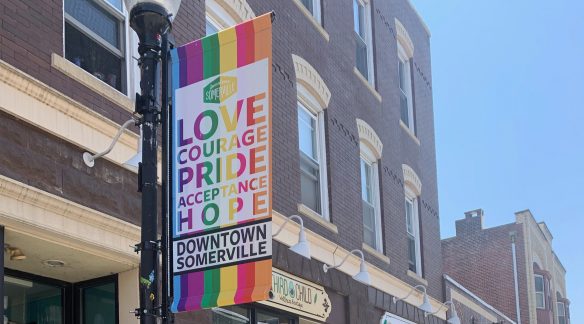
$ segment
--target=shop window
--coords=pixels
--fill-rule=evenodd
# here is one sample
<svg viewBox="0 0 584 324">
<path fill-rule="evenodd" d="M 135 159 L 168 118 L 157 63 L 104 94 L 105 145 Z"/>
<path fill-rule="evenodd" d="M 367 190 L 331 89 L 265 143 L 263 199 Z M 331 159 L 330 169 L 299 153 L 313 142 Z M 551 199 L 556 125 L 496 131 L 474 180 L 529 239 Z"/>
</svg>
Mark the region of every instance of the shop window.
<svg viewBox="0 0 584 324">
<path fill-rule="evenodd" d="M 113 324 L 117 323 L 116 295 L 117 297 L 115 277 L 108 277 L 103 279 L 99 279 L 77 284 L 77 290 L 78 298 L 76 298 L 79 304 L 77 307 L 80 311 L 80 324 L 102 324 L 109 323 Z"/>
<path fill-rule="evenodd" d="M 125 46 L 126 33 L 125 26 L 126 17 L 120 0 L 64 0 L 65 20 L 65 55 L 67 59 L 109 85 L 121 92 L 126 93 L 125 80 L 126 71 Z"/>
<path fill-rule="evenodd" d="M 62 286 L 53 284 L 6 275 L 4 278 L 5 291 L 4 302 L 4 310 L 5 316 L 4 323 L 19 323 L 60 324 L 64 323 L 64 308 L 62 303 L 64 290 Z"/>
<path fill-rule="evenodd" d="M 212 309 L 212 324 L 247 324 L 245 323 L 254 324 L 298 324 L 298 317 L 275 310 L 270 310 L 262 308 L 243 306 L 230 306 L 228 307 L 218 307 Z"/>
</svg>

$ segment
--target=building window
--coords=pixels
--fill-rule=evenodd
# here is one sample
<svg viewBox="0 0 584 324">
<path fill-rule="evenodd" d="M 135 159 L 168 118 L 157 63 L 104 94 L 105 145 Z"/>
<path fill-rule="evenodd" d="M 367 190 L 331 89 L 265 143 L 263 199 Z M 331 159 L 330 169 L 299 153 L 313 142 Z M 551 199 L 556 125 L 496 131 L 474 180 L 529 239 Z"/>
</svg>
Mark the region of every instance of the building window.
<svg viewBox="0 0 584 324">
<path fill-rule="evenodd" d="M 326 218 L 326 214 L 323 211 L 325 206 L 326 196 L 326 177 L 323 177 L 325 163 L 323 163 L 324 153 L 324 140 L 323 113 L 317 113 L 308 109 L 307 106 L 298 101 L 298 125 L 301 181 L 301 203 L 313 211 Z"/>
<path fill-rule="evenodd" d="M 567 324 L 566 316 L 566 312 L 565 305 L 563 302 L 558 302 L 557 305 L 558 319 L 558 323 L 561 324 Z"/>
<path fill-rule="evenodd" d="M 104 323 L 110 323 L 114 324 L 118 322 L 117 301 L 117 278 L 114 276 L 110 276 L 79 283 L 76 284 L 76 300 L 79 304 L 76 306 L 80 311 L 80 319 L 79 323 L 83 324 Z"/>
<path fill-rule="evenodd" d="M 254 16 L 253 12 L 245 0 L 238 2 L 239 5 L 230 4 L 229 1 L 205 0 L 206 12 L 206 35 L 210 35 L 233 26 L 251 18 Z"/>
<path fill-rule="evenodd" d="M 422 278 L 423 274 L 421 251 L 421 225 L 419 213 L 419 197 L 421 194 L 421 189 L 422 187 L 420 178 L 410 166 L 403 164 L 402 166 L 404 178 L 405 213 L 406 226 L 407 242 L 408 269 Z"/>
<path fill-rule="evenodd" d="M 410 66 L 411 64 L 409 59 L 405 55 L 405 53 L 402 48 L 398 45 L 399 52 L 398 59 L 398 68 L 400 104 L 400 114 L 401 120 L 414 134 L 415 132 L 414 114 L 413 107 L 412 92 L 411 71 Z"/>
<path fill-rule="evenodd" d="M 206 19 L 206 36 L 217 33 L 220 29 L 219 24 L 213 20 L 210 16 L 207 16 Z"/>
<path fill-rule="evenodd" d="M 400 118 L 404 125 L 410 130 L 412 134 L 415 134 L 415 120 L 413 96 L 412 64 L 412 60 L 414 52 L 414 45 L 406 29 L 400 21 L 396 17 L 395 21 L 397 44 L 398 68 L 398 79 L 400 102 Z"/>
<path fill-rule="evenodd" d="M 370 4 L 362 0 L 353 0 L 354 28 L 356 43 L 356 69 L 373 85 L 373 63 L 372 42 L 371 19 Z"/>
<path fill-rule="evenodd" d="M 65 57 L 72 62 L 97 78 L 121 92 L 126 93 L 126 60 L 125 56 L 126 50 L 126 33 L 125 24 L 126 16 L 122 6 L 121 0 L 64 0 L 65 20 Z"/>
<path fill-rule="evenodd" d="M 419 275 L 421 275 L 420 246 L 419 231 L 418 202 L 412 193 L 406 193 L 405 203 L 406 219 L 406 225 L 408 241 L 408 264 L 409 270 L 414 272 Z"/>
<path fill-rule="evenodd" d="M 361 189 L 363 216 L 364 242 L 378 251 L 382 252 L 381 218 L 379 199 L 379 188 L 378 165 L 372 154 L 363 148 L 362 149 L 360 162 L 361 182 Z"/>
<path fill-rule="evenodd" d="M 4 323 L 51 323 L 60 324 L 64 323 L 63 286 L 42 281 L 19 278 L 14 276 L 6 275 L 4 278 L 5 291 L 4 302 Z"/>
<path fill-rule="evenodd" d="M 305 8 L 306 8 L 319 24 L 322 24 L 321 19 L 321 0 L 301 0 L 301 2 Z"/>
<path fill-rule="evenodd" d="M 539 309 L 545 309 L 545 284 L 544 277 L 541 275 L 535 275 L 534 280 L 535 278 L 535 285 L 536 303 L 536 307 Z"/>
<path fill-rule="evenodd" d="M 381 211 L 380 184 L 378 171 L 379 167 L 378 161 L 381 159 L 383 146 L 380 139 L 370 125 L 360 119 L 356 119 L 360 143 L 360 164 L 361 190 L 363 218 L 363 227 L 364 243 L 382 253 L 383 253 Z"/>
</svg>

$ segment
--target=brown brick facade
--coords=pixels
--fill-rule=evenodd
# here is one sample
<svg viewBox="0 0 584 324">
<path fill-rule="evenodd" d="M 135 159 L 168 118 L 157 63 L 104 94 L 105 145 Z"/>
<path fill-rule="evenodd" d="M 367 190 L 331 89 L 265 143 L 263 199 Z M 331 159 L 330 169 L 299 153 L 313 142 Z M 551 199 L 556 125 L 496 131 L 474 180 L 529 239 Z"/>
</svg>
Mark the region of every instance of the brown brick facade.
<svg viewBox="0 0 584 324">
<path fill-rule="evenodd" d="M 408 259 L 402 164 L 408 164 L 422 180 L 422 190 L 419 202 L 423 271 L 430 296 L 442 301 L 442 253 L 440 241 L 429 36 L 416 13 L 405 0 L 372 0 L 373 42 L 376 90 L 382 97 L 381 103 L 353 72 L 355 64 L 355 42 L 353 34 L 353 8 L 350 0 L 322 0 L 323 26 L 330 36 L 329 42 L 321 35 L 291 1 L 247 0 L 256 15 L 275 10 L 273 64 L 273 208 L 285 215 L 297 214 L 300 197 L 300 183 L 297 120 L 297 96 L 292 54 L 298 55 L 310 63 L 324 80 L 331 92 L 331 101 L 326 111 L 325 122 L 330 217 L 340 233 L 335 234 L 314 221 L 305 218 L 306 227 L 347 249 L 361 248 L 363 240 L 359 158 L 359 141 L 356 119 L 362 119 L 373 128 L 383 143 L 383 154 L 379 166 L 384 252 L 392 261 L 388 264 L 367 253 L 366 260 L 413 286 L 420 283 L 407 275 Z M 136 190 L 136 175 L 113 163 L 102 160 L 92 169 L 86 167 L 81 160 L 82 149 L 4 113 L 0 113 L 0 174 L 135 224 L 139 222 L 140 197 Z M 0 59 L 119 124 L 128 119 L 129 112 L 51 66 L 51 54 L 63 55 L 63 0 L 42 0 L 31 2 L 16 0 L 3 0 L 0 4 Z M 335 271 L 325 276 L 318 261 L 301 260 L 279 244 L 274 245 L 274 264 L 295 274 L 318 283 L 344 296 L 350 323 L 378 321 L 384 311 L 389 311 L 419 323 L 440 323 L 435 317 L 424 318 L 413 306 L 404 303 L 392 304 L 388 294 L 358 284 L 348 276 Z M 397 42 L 394 20 L 396 16 L 404 24 L 415 46 L 412 67 L 412 75 L 418 145 L 400 125 Z M 205 0 L 183 0 L 173 28 L 173 35 L 177 45 L 202 37 L 205 30 Z M 201 314 L 180 315 L 186 318 L 207 315 Z"/>
</svg>

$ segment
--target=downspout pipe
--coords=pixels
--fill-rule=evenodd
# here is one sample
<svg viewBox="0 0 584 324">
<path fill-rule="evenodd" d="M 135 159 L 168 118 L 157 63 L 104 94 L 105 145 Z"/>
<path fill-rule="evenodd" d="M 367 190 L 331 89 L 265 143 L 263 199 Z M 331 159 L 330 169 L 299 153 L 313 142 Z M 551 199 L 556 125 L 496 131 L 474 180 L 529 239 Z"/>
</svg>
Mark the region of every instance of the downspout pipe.
<svg viewBox="0 0 584 324">
<path fill-rule="evenodd" d="M 511 243 L 513 262 L 514 285 L 515 293 L 515 300 L 517 319 L 517 324 L 521 324 L 520 306 L 519 299 L 518 273 L 517 267 L 516 244 L 516 232 L 512 232 L 510 233 L 511 239 Z"/>
</svg>

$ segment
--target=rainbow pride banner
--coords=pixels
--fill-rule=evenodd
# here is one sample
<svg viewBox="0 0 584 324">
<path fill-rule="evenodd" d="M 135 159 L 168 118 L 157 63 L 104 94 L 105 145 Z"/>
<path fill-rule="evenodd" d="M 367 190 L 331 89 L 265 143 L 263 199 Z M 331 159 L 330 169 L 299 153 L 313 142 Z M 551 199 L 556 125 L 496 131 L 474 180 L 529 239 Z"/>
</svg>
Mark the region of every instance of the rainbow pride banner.
<svg viewBox="0 0 584 324">
<path fill-rule="evenodd" d="M 172 160 L 172 200 L 170 204 L 172 233 L 171 255 L 172 259 L 172 312 L 179 312 L 266 300 L 271 286 L 272 258 L 272 233 L 271 229 L 272 191 L 271 67 L 272 45 L 271 14 L 267 14 L 172 50 L 172 62 L 173 107 L 171 156 Z"/>
</svg>

